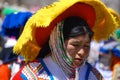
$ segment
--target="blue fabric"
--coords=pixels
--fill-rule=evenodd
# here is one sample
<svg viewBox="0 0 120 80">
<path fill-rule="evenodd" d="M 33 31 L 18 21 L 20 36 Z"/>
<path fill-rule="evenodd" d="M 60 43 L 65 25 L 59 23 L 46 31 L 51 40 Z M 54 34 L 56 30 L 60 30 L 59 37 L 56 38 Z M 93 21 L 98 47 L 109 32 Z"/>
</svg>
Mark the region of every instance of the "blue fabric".
<svg viewBox="0 0 120 80">
<path fill-rule="evenodd" d="M 7 37 L 14 36 L 17 38 L 19 37 L 19 35 L 20 29 L 22 26 L 23 28 L 29 18 L 33 15 L 32 14 L 31 12 L 19 12 L 17 13 L 13 13 L 6 15 L 6 16 L 3 22 L 2 27 L 1 35 L 4 36 L 9 36 Z"/>
<path fill-rule="evenodd" d="M 109 43 L 116 40 L 112 37 L 108 38 L 110 39 L 104 41 L 104 45 L 105 44 Z"/>
<path fill-rule="evenodd" d="M 4 64 L 9 63 L 16 61 L 17 61 L 17 59 L 18 55 L 17 55 L 11 51 L 12 52 L 8 52 L 5 57 L 3 61 Z"/>
<path fill-rule="evenodd" d="M 112 50 L 118 43 L 119 42 L 115 41 L 115 39 L 111 37 L 107 40 L 105 40 L 103 45 L 101 47 L 100 45 L 99 51 L 103 53 L 104 54 L 109 54 L 110 50 L 111 52 Z"/>
<path fill-rule="evenodd" d="M 85 80 L 88 80 L 91 69 L 92 71 L 92 67 L 87 61 L 86 63 L 88 66 L 87 72 L 86 73 Z"/>
<path fill-rule="evenodd" d="M 110 50 L 109 49 L 105 49 L 102 47 L 100 47 L 99 51 L 104 54 L 108 54 Z"/>
<path fill-rule="evenodd" d="M 120 43 L 117 42 L 113 40 L 109 40 L 104 42 L 105 44 L 104 45 L 100 47 L 99 51 L 104 54 L 109 54 L 110 51 L 112 51 L 112 53 L 116 55 L 116 56 L 120 58 Z"/>
<path fill-rule="evenodd" d="M 26 76 L 23 74 L 20 75 L 23 80 L 28 80 Z"/>
<path fill-rule="evenodd" d="M 11 54 L 13 47 L 5 48 L 3 47 L 2 51 L 0 53 L 0 59 L 3 60 L 4 63 L 4 60 L 9 56 L 9 52 Z M 12 55 L 12 57 L 13 57 L 13 56 Z"/>
<path fill-rule="evenodd" d="M 49 75 L 51 80 L 54 80 L 52 73 L 50 72 L 42 59 L 39 59 L 42 65 L 46 71 L 48 75 Z"/>
<path fill-rule="evenodd" d="M 116 45 L 112 50 L 112 51 L 116 56 L 120 58 L 120 44 Z"/>
</svg>

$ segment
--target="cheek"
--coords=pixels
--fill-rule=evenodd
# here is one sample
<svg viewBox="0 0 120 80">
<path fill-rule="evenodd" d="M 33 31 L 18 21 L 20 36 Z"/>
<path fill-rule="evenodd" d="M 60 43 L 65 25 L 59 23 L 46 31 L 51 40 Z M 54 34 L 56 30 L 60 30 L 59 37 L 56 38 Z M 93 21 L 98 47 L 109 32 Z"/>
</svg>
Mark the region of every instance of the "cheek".
<svg viewBox="0 0 120 80">
<path fill-rule="evenodd" d="M 80 49 L 76 54 L 75 58 L 82 57 L 80 58 L 86 59 L 89 55 L 89 49 Z"/>
<path fill-rule="evenodd" d="M 89 51 L 85 56 L 85 58 L 88 58 L 89 54 Z"/>
<path fill-rule="evenodd" d="M 90 49 L 86 49 L 88 50 L 84 50 L 84 54 L 85 52 L 84 56 L 87 58 L 89 55 Z"/>
<path fill-rule="evenodd" d="M 72 45 L 67 45 L 68 54 L 73 58 L 74 58 L 75 54 L 75 47 L 71 46 Z"/>
</svg>

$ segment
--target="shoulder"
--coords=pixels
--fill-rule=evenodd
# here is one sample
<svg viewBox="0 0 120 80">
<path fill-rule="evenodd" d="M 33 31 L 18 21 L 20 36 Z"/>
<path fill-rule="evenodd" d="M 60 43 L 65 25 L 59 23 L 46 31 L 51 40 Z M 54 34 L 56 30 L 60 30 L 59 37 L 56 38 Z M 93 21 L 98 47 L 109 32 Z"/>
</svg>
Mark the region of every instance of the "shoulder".
<svg viewBox="0 0 120 80">
<path fill-rule="evenodd" d="M 103 78 L 99 71 L 93 67 L 92 66 L 92 71 L 93 73 L 98 79 L 99 80 Z"/>
<path fill-rule="evenodd" d="M 91 71 L 90 71 L 97 79 L 98 80 L 102 80 L 103 77 L 102 76 L 98 70 L 91 65 L 92 64 L 87 63 L 89 69 L 89 67 L 91 67 Z M 91 75 L 91 74 L 90 73 L 90 75 Z"/>
</svg>

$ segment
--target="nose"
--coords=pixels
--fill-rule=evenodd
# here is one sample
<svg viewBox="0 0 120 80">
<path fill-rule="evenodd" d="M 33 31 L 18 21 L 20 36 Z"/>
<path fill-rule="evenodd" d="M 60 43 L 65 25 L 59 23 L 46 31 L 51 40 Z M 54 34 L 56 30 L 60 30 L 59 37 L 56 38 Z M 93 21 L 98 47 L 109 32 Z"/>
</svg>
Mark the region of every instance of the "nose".
<svg viewBox="0 0 120 80">
<path fill-rule="evenodd" d="M 84 48 L 80 48 L 77 50 L 77 54 L 83 56 L 86 54 Z"/>
</svg>

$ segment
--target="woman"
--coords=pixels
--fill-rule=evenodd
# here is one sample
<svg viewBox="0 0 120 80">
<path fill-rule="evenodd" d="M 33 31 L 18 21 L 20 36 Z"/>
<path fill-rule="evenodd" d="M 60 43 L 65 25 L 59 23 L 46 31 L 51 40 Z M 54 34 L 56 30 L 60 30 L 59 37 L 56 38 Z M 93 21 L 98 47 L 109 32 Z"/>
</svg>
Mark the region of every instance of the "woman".
<svg viewBox="0 0 120 80">
<path fill-rule="evenodd" d="M 56 77 L 52 77 L 56 80 L 60 79 L 65 80 L 67 79 L 68 80 L 72 78 L 74 79 L 76 75 L 76 79 L 78 80 L 79 77 L 82 77 L 83 80 L 90 80 L 88 79 L 96 80 L 100 78 L 101 78 L 99 73 L 93 68 L 92 67 L 90 64 L 86 63 L 86 60 L 89 54 L 90 47 L 90 43 L 93 35 L 93 31 L 89 28 L 88 24 L 82 19 L 76 16 L 71 16 L 73 17 L 69 17 L 63 21 L 63 25 L 62 22 L 58 23 L 56 27 L 53 30 L 50 36 L 49 44 L 50 44 L 51 55 L 46 57 L 43 59 L 39 59 L 41 63 L 39 66 L 42 65 L 44 66 L 40 66 L 44 69 L 40 70 L 41 73 L 38 73 L 44 75 L 39 77 L 41 78 L 39 79 L 50 79 L 48 75 L 52 75 Z M 79 74 L 79 72 L 82 72 L 82 75 Z M 40 52 L 42 53 L 40 54 L 46 54 L 44 53 Z M 42 71 L 44 70 L 45 70 L 43 73 Z M 48 73 L 45 72 L 46 71 L 48 71 Z M 22 78 L 25 76 L 21 76 Z M 52 70 L 55 69 L 56 71 Z M 45 49 L 46 51 L 46 46 Z M 29 65 L 32 63 L 28 64 Z M 60 66 L 61 68 L 58 67 Z M 26 68 L 25 66 L 24 69 Z M 77 75 L 74 74 L 76 73 Z M 63 30 L 63 34 L 62 32 Z M 89 78 L 88 76 L 89 74 Z M 58 33 L 60 34 L 57 34 Z M 34 65 L 34 62 L 33 63 Z M 45 69 L 46 67 L 46 70 Z"/>
<path fill-rule="evenodd" d="M 27 23 L 23 31 L 23 32 L 14 48 L 14 52 L 19 53 L 29 62 L 24 66 L 22 68 L 12 79 L 13 80 L 39 80 L 90 80 L 102 80 L 102 78 L 98 71 L 93 68 L 90 64 L 86 62 L 86 60 L 89 54 L 90 47 L 90 43 L 93 36 L 93 32 L 92 29 L 94 29 L 95 34 L 94 39 L 99 40 L 101 39 L 99 38 L 107 38 L 109 33 L 113 31 L 113 27 L 108 29 L 110 31 L 106 31 L 107 35 L 105 34 L 102 36 L 95 36 L 100 33 L 101 35 L 101 30 L 97 29 L 101 24 L 102 26 L 103 24 L 102 29 L 104 29 L 108 28 L 108 23 L 110 23 L 110 25 L 115 25 L 113 17 L 109 13 L 104 5 L 98 0 L 92 0 L 88 1 L 84 0 L 62 0 L 59 2 L 57 2 L 42 9 L 32 16 Z M 105 14 L 108 14 L 108 16 L 102 16 Z M 102 23 L 101 23 L 104 19 L 106 21 Z M 98 6 L 100 7 L 96 7 L 96 3 Z M 38 60 L 35 60 L 36 56 Z M 103 14 L 103 15 L 100 15 L 100 13 Z M 33 60 L 30 62 L 28 61 Z"/>
</svg>

